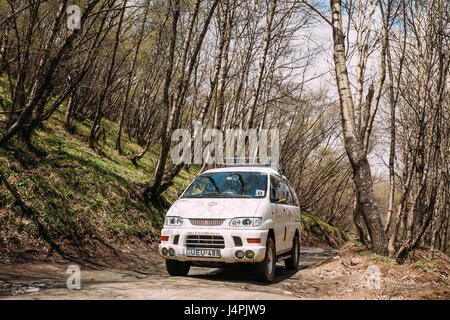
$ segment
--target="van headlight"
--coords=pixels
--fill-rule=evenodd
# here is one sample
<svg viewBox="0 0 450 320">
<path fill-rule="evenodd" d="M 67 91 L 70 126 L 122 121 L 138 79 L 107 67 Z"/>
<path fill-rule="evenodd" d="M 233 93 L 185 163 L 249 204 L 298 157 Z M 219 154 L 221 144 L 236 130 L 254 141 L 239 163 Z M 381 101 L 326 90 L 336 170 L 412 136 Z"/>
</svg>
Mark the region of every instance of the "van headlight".
<svg viewBox="0 0 450 320">
<path fill-rule="evenodd" d="M 164 225 L 169 226 L 178 226 L 183 224 L 183 218 L 175 216 L 170 216 L 165 218 Z"/>
<path fill-rule="evenodd" d="M 243 217 L 241 218 L 235 218 L 230 221 L 230 226 L 235 227 L 257 227 L 262 225 L 262 218 L 260 217 L 256 218 L 248 217 Z"/>
</svg>

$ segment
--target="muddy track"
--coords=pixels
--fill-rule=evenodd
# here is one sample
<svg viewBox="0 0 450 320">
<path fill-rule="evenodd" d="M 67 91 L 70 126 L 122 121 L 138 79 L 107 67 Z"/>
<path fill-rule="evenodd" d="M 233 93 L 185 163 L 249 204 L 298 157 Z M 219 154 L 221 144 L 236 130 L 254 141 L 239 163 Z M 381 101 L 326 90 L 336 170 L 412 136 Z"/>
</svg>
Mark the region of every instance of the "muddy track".
<svg viewBox="0 0 450 320">
<path fill-rule="evenodd" d="M 47 263 L 26 263 L 14 265 L 0 264 L 0 299 L 275 299 L 320 298 L 324 294 L 319 282 L 307 276 L 303 276 L 303 271 L 316 265 L 330 258 L 335 254 L 336 250 L 314 247 L 303 247 L 300 265 L 297 271 L 286 270 L 281 262 L 277 265 L 275 282 L 271 284 L 262 284 L 258 282 L 251 270 L 221 269 L 215 269 L 192 267 L 188 277 L 169 277 L 165 269 L 164 260 L 154 251 L 141 253 L 115 267 L 81 266 L 81 290 L 68 290 L 66 286 L 67 273 L 65 273 L 68 265 L 75 264 L 69 262 Z"/>
</svg>

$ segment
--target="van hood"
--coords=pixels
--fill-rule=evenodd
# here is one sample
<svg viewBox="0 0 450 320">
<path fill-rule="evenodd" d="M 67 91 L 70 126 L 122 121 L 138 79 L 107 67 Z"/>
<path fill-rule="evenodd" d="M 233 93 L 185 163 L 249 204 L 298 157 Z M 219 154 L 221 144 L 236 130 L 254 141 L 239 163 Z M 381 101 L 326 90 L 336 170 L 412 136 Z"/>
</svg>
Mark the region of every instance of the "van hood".
<svg viewBox="0 0 450 320">
<path fill-rule="evenodd" d="M 225 219 L 239 217 L 253 217 L 256 213 L 259 206 L 264 199 L 234 198 L 205 198 L 201 199 L 189 198 L 184 198 L 176 201 L 171 207 L 167 213 L 168 216 L 177 216 L 185 218 L 220 218 Z"/>
</svg>

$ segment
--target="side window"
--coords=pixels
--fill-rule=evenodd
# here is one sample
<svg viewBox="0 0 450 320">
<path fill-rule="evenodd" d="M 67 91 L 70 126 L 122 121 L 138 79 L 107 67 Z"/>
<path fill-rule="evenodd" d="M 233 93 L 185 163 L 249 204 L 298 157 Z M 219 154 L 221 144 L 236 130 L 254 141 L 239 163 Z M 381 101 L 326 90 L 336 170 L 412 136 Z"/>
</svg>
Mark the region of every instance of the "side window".
<svg viewBox="0 0 450 320">
<path fill-rule="evenodd" d="M 280 186 L 280 190 L 284 197 L 280 202 L 281 204 L 292 205 L 293 201 L 292 200 L 291 193 L 288 185 L 284 181 L 280 181 L 279 186 Z"/>
<path fill-rule="evenodd" d="M 276 176 L 272 175 L 270 177 L 271 186 L 270 189 L 270 202 L 274 202 L 278 195 L 279 198 L 277 202 L 279 204 L 283 204 L 292 205 L 293 200 L 291 194 L 288 184 L 283 180 Z"/>
<path fill-rule="evenodd" d="M 289 205 L 299 207 L 299 204 L 297 196 L 294 190 L 288 181 L 285 180 L 273 175 L 270 175 L 270 201 L 274 203 L 278 192 L 280 198 L 277 203 Z"/>
<path fill-rule="evenodd" d="M 272 175 L 270 175 L 270 202 L 275 202 L 276 196 L 276 192 L 278 189 L 278 179 L 276 179 L 276 177 Z"/>
<path fill-rule="evenodd" d="M 293 201 L 293 202 L 292 206 L 293 205 L 297 207 L 299 207 L 299 203 L 297 195 L 296 195 L 295 191 L 291 185 L 289 183 L 289 186 L 291 193 Z"/>
</svg>

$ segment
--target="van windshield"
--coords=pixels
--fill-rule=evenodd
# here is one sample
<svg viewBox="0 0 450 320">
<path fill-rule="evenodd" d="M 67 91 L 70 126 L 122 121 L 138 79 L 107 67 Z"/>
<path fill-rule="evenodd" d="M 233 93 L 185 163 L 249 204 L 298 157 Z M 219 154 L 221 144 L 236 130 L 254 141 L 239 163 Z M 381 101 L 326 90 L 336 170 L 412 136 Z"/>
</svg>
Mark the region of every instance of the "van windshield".
<svg viewBox="0 0 450 320">
<path fill-rule="evenodd" d="M 218 172 L 216 173 L 206 173 L 201 175 L 196 178 L 183 195 L 183 198 L 261 198 L 265 197 L 267 188 L 267 174 L 255 172 Z"/>
</svg>

